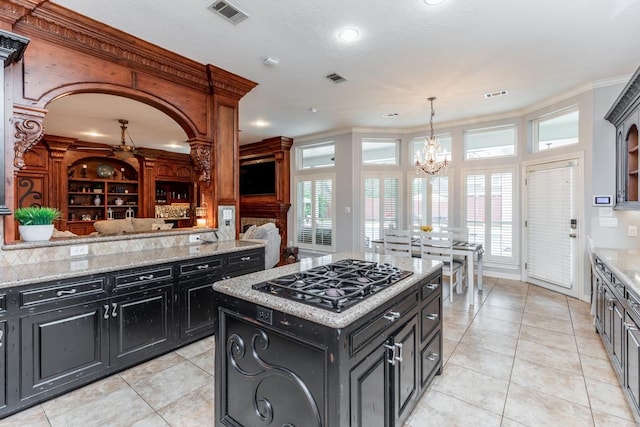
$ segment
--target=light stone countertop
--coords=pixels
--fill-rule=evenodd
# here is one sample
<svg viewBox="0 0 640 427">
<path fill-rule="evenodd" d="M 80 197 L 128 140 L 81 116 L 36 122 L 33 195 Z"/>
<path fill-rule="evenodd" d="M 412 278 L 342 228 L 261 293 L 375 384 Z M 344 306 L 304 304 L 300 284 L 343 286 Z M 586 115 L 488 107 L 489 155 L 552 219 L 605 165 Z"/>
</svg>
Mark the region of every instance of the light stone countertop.
<svg viewBox="0 0 640 427">
<path fill-rule="evenodd" d="M 345 252 L 326 256 L 303 260 L 297 263 L 245 275 L 217 282 L 213 286 L 216 291 L 247 301 L 333 328 L 344 328 L 390 299 L 417 284 L 427 276 L 438 270 L 442 267 L 442 263 L 437 261 L 423 260 L 419 258 L 402 258 L 379 254 L 355 252 Z M 308 270 L 312 268 L 349 258 L 390 264 L 401 269 L 414 272 L 411 276 L 361 301 L 340 313 L 337 313 L 252 289 L 252 285 L 286 275 Z"/>
<path fill-rule="evenodd" d="M 640 250 L 624 249 L 618 249 L 600 248 L 596 247 L 593 251 L 616 276 L 619 279 L 624 282 L 626 286 L 630 287 L 636 294 L 640 296 Z"/>
<path fill-rule="evenodd" d="M 173 262 L 189 259 L 264 247 L 265 242 L 232 240 L 205 244 L 196 244 L 154 249 L 95 256 L 73 258 L 71 259 L 18 265 L 9 267 L 0 267 L 0 288 L 4 288 L 88 275 Z"/>
</svg>

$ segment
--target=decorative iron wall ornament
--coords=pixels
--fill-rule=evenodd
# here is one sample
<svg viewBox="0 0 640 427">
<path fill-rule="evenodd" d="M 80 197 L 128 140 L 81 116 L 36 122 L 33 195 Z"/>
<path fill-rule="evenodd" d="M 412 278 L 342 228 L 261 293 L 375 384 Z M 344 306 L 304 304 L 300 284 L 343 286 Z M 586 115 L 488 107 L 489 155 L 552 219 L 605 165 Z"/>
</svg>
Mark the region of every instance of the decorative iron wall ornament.
<svg viewBox="0 0 640 427">
<path fill-rule="evenodd" d="M 211 154 L 210 143 L 197 141 L 195 142 L 190 142 L 191 149 L 190 154 L 192 160 L 197 170 L 200 170 L 200 175 L 199 180 L 208 184 L 211 180 Z"/>
<path fill-rule="evenodd" d="M 43 123 L 45 114 L 45 110 L 16 105 L 14 108 L 14 114 L 12 120 L 15 129 L 14 136 L 14 151 L 15 155 L 14 160 L 14 166 L 18 169 L 23 169 L 25 165 L 23 157 L 27 151 L 41 140 L 44 135 L 44 128 Z"/>
<path fill-rule="evenodd" d="M 309 388 L 302 379 L 293 371 L 285 367 L 271 364 L 261 358 L 258 352 L 267 350 L 269 346 L 269 339 L 266 333 L 261 329 L 256 328 L 252 335 L 250 354 L 251 362 L 257 363 L 262 369 L 261 371 L 249 372 L 240 366 L 239 361 L 247 357 L 247 349 L 243 338 L 236 334 L 230 335 L 227 341 L 226 350 L 227 357 L 235 371 L 248 380 L 254 383 L 253 390 L 253 406 L 255 413 L 261 424 L 267 425 L 272 422 L 274 409 L 269 399 L 265 396 L 261 396 L 259 390 L 262 383 L 273 377 L 281 377 L 294 384 L 302 394 L 309 407 L 310 416 L 308 425 L 322 426 L 320 412 L 316 402 Z"/>
</svg>

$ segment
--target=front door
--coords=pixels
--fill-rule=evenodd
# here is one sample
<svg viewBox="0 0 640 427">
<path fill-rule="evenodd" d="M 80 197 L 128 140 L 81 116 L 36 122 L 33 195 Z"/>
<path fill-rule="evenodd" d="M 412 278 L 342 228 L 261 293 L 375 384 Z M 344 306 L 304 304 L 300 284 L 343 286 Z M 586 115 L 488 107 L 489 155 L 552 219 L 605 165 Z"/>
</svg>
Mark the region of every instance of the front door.
<svg viewBox="0 0 640 427">
<path fill-rule="evenodd" d="M 545 163 L 529 164 L 525 166 L 524 201 L 525 201 L 524 242 L 525 263 L 524 280 L 530 283 L 577 298 L 581 295 L 578 277 L 580 231 L 582 223 L 578 201 L 581 189 L 582 163 L 580 158 L 572 157 Z"/>
</svg>

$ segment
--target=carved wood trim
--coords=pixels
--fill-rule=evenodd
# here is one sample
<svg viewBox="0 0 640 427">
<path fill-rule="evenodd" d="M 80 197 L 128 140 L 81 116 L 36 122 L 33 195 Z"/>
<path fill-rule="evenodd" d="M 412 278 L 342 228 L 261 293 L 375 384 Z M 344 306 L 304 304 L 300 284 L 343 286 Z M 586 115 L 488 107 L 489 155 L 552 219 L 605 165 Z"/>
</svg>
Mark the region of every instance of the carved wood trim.
<svg viewBox="0 0 640 427">
<path fill-rule="evenodd" d="M 211 181 L 211 143 L 200 141 L 190 141 L 189 143 L 191 147 L 190 155 L 196 170 L 200 174 L 199 179 L 208 185 Z"/>
<path fill-rule="evenodd" d="M 630 111 L 637 105 L 640 103 L 640 68 L 638 68 L 612 106 L 604 118 L 617 127 L 627 116 Z"/>
<path fill-rule="evenodd" d="M 43 122 L 46 110 L 16 105 L 14 108 L 14 113 L 11 120 L 15 128 L 14 137 L 14 151 L 15 155 L 14 160 L 14 166 L 18 169 L 22 169 L 26 166 L 23 159 L 24 153 L 41 140 L 44 135 L 44 129 Z"/>
</svg>

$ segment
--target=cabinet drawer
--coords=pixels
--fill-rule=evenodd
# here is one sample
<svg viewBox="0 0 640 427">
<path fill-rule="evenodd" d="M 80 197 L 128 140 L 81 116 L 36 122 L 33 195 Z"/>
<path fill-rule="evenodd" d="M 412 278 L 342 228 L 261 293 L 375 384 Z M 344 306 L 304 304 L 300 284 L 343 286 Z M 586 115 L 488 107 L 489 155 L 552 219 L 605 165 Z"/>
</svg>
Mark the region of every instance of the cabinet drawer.
<svg viewBox="0 0 640 427">
<path fill-rule="evenodd" d="M 398 303 L 388 309 L 383 313 L 379 315 L 369 322 L 354 331 L 349 337 L 350 343 L 350 355 L 353 355 L 372 340 L 377 337 L 386 329 L 391 325 L 396 323 L 417 306 L 417 292 L 413 292 Z"/>
<path fill-rule="evenodd" d="M 438 332 L 429 343 L 421 352 L 421 376 L 422 386 L 425 386 L 429 381 L 437 372 L 440 368 L 442 363 L 441 350 L 441 339 L 440 332 Z"/>
<path fill-rule="evenodd" d="M 640 323 L 640 298 L 637 297 L 634 292 L 628 291 L 627 292 L 627 302 L 629 306 L 629 308 L 630 314 L 635 316 L 638 322 L 639 320 Z"/>
<path fill-rule="evenodd" d="M 114 283 L 115 285 L 114 292 L 118 292 L 119 288 L 130 287 L 138 287 L 139 289 L 143 289 L 149 286 L 153 286 L 173 279 L 173 270 L 172 265 L 169 264 L 161 267 L 145 269 L 138 269 L 114 275 Z"/>
<path fill-rule="evenodd" d="M 102 296 L 106 295 L 106 277 L 102 277 L 75 279 L 50 283 L 44 286 L 22 290 L 20 292 L 20 307 L 23 308 L 59 301 L 64 301 L 73 300 L 91 295 Z"/>
<path fill-rule="evenodd" d="M 223 259 L 220 257 L 213 257 L 209 258 L 202 258 L 194 260 L 191 262 L 180 263 L 179 268 L 179 276 L 189 276 L 197 274 L 208 274 L 217 272 L 221 270 L 223 266 Z"/>
<path fill-rule="evenodd" d="M 427 283 L 422 284 L 420 288 L 421 292 L 421 300 L 427 299 L 435 292 L 439 292 L 441 285 L 441 276 L 439 275 L 429 279 Z"/>
<path fill-rule="evenodd" d="M 263 252 L 259 250 L 249 251 L 234 253 L 229 254 L 227 258 L 227 265 L 230 269 L 235 270 L 244 270 L 253 268 L 264 269 L 264 259 L 262 255 Z"/>
<path fill-rule="evenodd" d="M 441 320 L 441 299 L 440 295 L 436 296 L 426 307 L 422 308 L 420 315 L 421 323 L 421 341 L 424 341 L 435 329 L 440 324 Z"/>
</svg>

